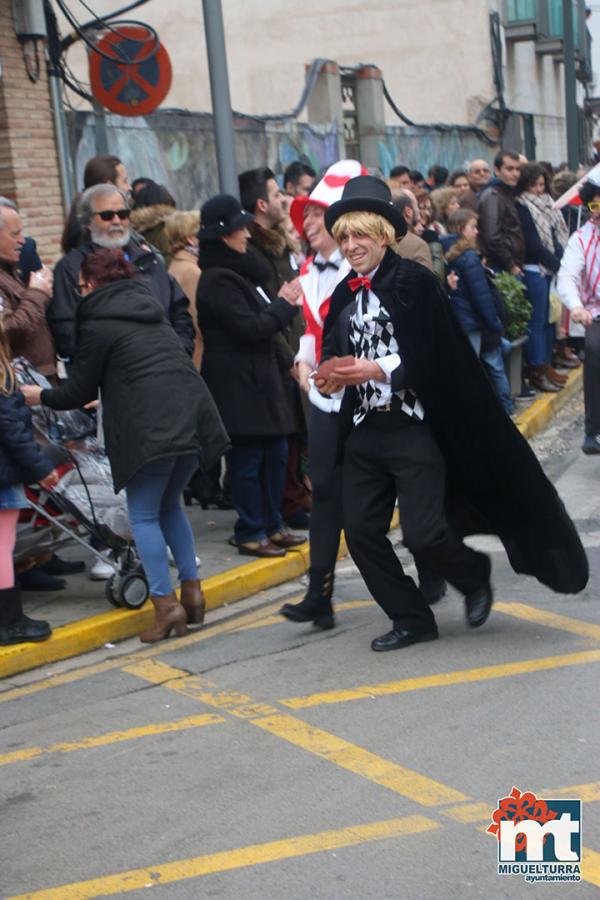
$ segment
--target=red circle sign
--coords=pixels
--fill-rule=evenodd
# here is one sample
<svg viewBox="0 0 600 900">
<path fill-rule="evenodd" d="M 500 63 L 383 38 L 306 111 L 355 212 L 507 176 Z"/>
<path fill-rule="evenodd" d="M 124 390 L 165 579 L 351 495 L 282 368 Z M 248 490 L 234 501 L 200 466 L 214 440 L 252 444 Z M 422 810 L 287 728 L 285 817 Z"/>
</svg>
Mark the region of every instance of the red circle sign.
<svg viewBox="0 0 600 900">
<path fill-rule="evenodd" d="M 155 46 L 155 37 L 143 27 L 123 26 L 104 36 L 96 45 L 100 50 L 114 58 L 114 62 L 92 51 L 89 59 L 90 80 L 93 94 L 106 109 L 124 116 L 146 115 L 155 110 L 168 94 L 172 79 L 172 72 L 170 58 L 164 46 L 160 44 L 153 55 L 148 59 L 148 55 Z"/>
</svg>

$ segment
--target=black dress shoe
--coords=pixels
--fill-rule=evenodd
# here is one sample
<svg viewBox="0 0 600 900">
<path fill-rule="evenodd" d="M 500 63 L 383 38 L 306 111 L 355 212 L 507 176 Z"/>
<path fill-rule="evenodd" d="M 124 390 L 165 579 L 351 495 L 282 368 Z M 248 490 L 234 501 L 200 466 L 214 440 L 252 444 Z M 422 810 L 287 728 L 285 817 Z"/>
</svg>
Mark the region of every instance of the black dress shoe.
<svg viewBox="0 0 600 900">
<path fill-rule="evenodd" d="M 416 643 L 436 640 L 439 636 L 437 628 L 435 625 L 430 629 L 422 632 L 416 632 L 394 628 L 387 633 L 373 640 L 371 644 L 371 649 L 378 652 L 399 649 Z"/>
<path fill-rule="evenodd" d="M 330 601 L 324 601 L 320 603 L 316 603 L 306 596 L 302 601 L 296 604 L 285 603 L 280 610 L 280 614 L 290 621 L 301 623 L 313 622 L 315 626 L 323 630 L 329 630 L 334 628 L 335 624 L 332 605 Z"/>
<path fill-rule="evenodd" d="M 484 624 L 488 617 L 493 603 L 493 592 L 491 583 L 487 582 L 483 586 L 465 597 L 467 619 L 469 626 L 474 628 L 479 627 Z"/>
<path fill-rule="evenodd" d="M 80 560 L 76 561 L 69 561 L 61 558 L 54 553 L 48 562 L 42 564 L 40 567 L 45 574 L 55 576 L 75 574 L 85 571 L 85 562 Z"/>
<path fill-rule="evenodd" d="M 20 617 L 8 625 L 0 626 L 0 645 L 8 645 L 29 642 L 35 642 L 48 639 L 51 635 L 51 630 L 49 624 L 44 621 L 31 619 L 22 613 Z"/>
<path fill-rule="evenodd" d="M 45 573 L 41 567 L 36 566 L 18 575 L 18 580 L 19 586 L 24 591 L 55 591 L 64 589 L 68 586 L 65 580 Z"/>
</svg>

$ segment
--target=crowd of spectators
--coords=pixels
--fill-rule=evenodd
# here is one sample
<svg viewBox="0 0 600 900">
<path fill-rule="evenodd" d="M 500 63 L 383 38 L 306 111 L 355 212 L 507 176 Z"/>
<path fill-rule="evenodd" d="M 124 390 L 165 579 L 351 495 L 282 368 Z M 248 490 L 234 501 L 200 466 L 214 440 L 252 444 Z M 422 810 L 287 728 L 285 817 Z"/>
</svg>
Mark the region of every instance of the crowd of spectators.
<svg viewBox="0 0 600 900">
<path fill-rule="evenodd" d="M 294 161 L 284 172 L 280 184 L 272 170 L 263 167 L 243 172 L 239 178 L 241 202 L 221 194 L 207 201 L 200 210 L 179 210 L 168 188 L 142 176 L 131 184 L 122 161 L 113 156 L 99 156 L 86 164 L 82 193 L 75 198 L 62 235 L 63 255 L 52 272 L 38 259 L 33 241 L 23 236 L 18 208 L 9 200 L 0 197 L 0 311 L 3 338 L 12 356 L 23 355 L 57 387 L 62 379 L 70 382 L 81 369 L 80 346 L 81 272 L 94 267 L 94 255 L 103 250 L 115 252 L 121 279 L 134 281 L 153 302 L 210 390 L 231 442 L 230 452 L 189 479 L 184 494 L 186 501 L 238 511 L 231 543 L 241 555 L 278 557 L 307 539 L 289 529 L 307 529 L 311 510 L 310 461 L 307 450 L 307 385 L 298 372 L 298 353 L 304 330 L 300 268 L 310 251 L 304 232 L 295 229 L 289 210 L 295 199 L 309 196 L 318 178 L 316 170 L 305 161 Z M 507 312 L 496 276 L 508 275 L 524 286 L 531 309 L 524 350 L 525 364 L 518 397 L 563 389 L 566 369 L 580 365 L 579 344 L 565 342 L 565 321 L 552 315 L 551 291 L 570 235 L 580 223 L 554 207 L 554 200 L 576 182 L 578 174 L 528 160 L 506 148 L 489 161 L 478 158 L 451 172 L 443 165 L 432 165 L 425 175 L 407 165 L 395 165 L 386 180 L 408 229 L 396 251 L 434 271 L 447 290 L 448 300 L 488 374 L 508 415 L 516 409 L 503 362 L 511 347 L 506 331 Z M 72 569 L 56 557 L 31 583 L 39 589 L 57 587 L 57 574 L 68 574 Z M 95 577 L 107 577 L 111 570 L 94 565 Z M 194 470 L 187 452 L 185 475 Z M 185 580 L 191 581 L 189 553 Z M 72 397 L 83 399 L 73 386 Z"/>
</svg>

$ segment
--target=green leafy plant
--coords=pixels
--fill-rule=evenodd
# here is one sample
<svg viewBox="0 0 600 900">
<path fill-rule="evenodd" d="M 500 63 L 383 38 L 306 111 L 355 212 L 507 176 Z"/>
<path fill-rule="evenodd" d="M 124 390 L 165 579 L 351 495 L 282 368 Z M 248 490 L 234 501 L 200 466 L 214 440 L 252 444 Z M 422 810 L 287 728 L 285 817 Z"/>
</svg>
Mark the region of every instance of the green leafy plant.
<svg viewBox="0 0 600 900">
<path fill-rule="evenodd" d="M 493 282 L 500 295 L 506 310 L 506 336 L 511 342 L 525 335 L 532 311 L 531 304 L 527 298 L 525 285 L 517 278 L 507 272 L 500 272 L 493 277 Z"/>
</svg>

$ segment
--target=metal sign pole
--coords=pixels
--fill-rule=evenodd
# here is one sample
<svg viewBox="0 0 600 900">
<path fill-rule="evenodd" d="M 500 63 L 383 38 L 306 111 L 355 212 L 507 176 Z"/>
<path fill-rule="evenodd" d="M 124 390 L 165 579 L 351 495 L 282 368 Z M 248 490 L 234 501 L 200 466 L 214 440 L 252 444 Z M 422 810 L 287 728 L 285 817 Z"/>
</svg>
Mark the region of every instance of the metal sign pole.
<svg viewBox="0 0 600 900">
<path fill-rule="evenodd" d="M 569 168 L 573 171 L 577 171 L 580 162 L 579 153 L 579 131 L 576 84 L 574 38 L 573 29 L 573 5 L 572 0 L 563 0 L 563 41 L 565 93 L 566 124 L 567 132 L 567 153 Z"/>
<path fill-rule="evenodd" d="M 220 189 L 223 193 L 227 193 L 239 198 L 238 172 L 235 151 L 235 137 L 230 97 L 221 0 L 203 0 L 203 10 L 214 124 Z"/>
</svg>

